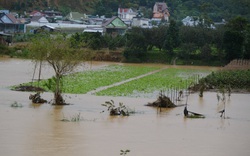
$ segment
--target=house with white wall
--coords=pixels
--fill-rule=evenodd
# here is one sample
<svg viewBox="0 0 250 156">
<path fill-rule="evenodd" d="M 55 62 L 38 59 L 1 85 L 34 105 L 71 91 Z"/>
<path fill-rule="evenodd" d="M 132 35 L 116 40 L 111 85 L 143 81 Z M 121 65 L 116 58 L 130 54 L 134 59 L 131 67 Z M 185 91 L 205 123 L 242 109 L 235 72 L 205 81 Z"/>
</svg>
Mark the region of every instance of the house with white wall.
<svg viewBox="0 0 250 156">
<path fill-rule="evenodd" d="M 138 12 L 134 11 L 130 8 L 118 8 L 118 17 L 123 20 L 123 19 L 132 20 L 135 16 L 136 18 L 137 13 Z"/>
<path fill-rule="evenodd" d="M 192 16 L 188 16 L 182 20 L 183 25 L 188 26 L 193 26 L 191 27 L 195 26 L 202 25 L 206 22 L 205 21 L 203 18 L 201 21 L 199 17 Z M 211 25 L 206 25 L 207 28 L 215 29 L 215 28 L 214 24 L 209 24 Z"/>
<path fill-rule="evenodd" d="M 132 21 L 131 26 L 134 27 L 148 28 L 152 27 L 150 25 L 150 19 L 146 18 L 136 17 L 132 19 Z"/>
<path fill-rule="evenodd" d="M 31 23 L 37 23 L 46 24 L 50 22 L 43 16 L 33 16 L 31 19 Z"/>
<path fill-rule="evenodd" d="M 198 17 L 190 16 L 185 17 L 187 18 L 182 19 L 182 21 L 183 25 L 188 26 L 197 26 L 200 22 Z"/>
</svg>

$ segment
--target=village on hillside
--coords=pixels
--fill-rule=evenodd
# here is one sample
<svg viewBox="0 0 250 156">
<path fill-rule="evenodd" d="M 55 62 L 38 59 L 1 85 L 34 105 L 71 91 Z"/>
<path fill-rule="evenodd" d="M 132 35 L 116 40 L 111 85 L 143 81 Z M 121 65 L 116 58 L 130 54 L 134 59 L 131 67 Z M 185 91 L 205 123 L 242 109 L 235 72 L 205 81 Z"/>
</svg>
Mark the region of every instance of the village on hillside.
<svg viewBox="0 0 250 156">
<path fill-rule="evenodd" d="M 126 29 L 130 27 L 137 27 L 150 28 L 158 25 L 162 22 L 168 22 L 170 14 L 169 13 L 168 8 L 166 3 L 156 2 L 153 8 L 153 18 L 151 19 L 144 18 L 140 11 L 130 8 L 118 8 L 117 15 L 110 18 L 105 18 L 104 16 L 100 16 L 87 15 L 84 13 L 75 12 L 71 12 L 67 15 L 63 17 L 61 12 L 56 11 L 52 10 L 39 11 L 35 10 L 29 13 L 24 14 L 28 18 L 21 18 L 25 16 L 22 16 L 8 10 L 0 10 L 0 32 L 8 34 L 21 33 L 27 33 L 27 27 L 33 27 L 35 28 L 42 27 L 51 31 L 54 31 L 55 29 L 68 28 L 81 28 L 85 31 L 90 32 L 96 32 L 109 33 L 107 29 L 112 27 L 115 29 Z M 112 23 L 112 25 L 109 24 Z"/>
<path fill-rule="evenodd" d="M 105 16 L 92 15 L 88 15 L 84 13 L 74 12 L 70 12 L 67 16 L 62 16 L 61 12 L 50 10 L 39 11 L 35 10 L 29 13 L 24 13 L 24 15 L 19 15 L 15 12 L 11 12 L 8 10 L 0 10 L 0 36 L 10 36 L 15 34 L 26 33 L 39 33 L 39 31 L 58 31 L 65 28 L 79 29 L 83 32 L 99 32 L 103 34 L 110 34 L 114 35 L 116 34 L 123 35 L 126 31 L 128 29 L 132 27 L 150 28 L 159 26 L 161 24 L 169 24 L 170 14 L 167 4 L 162 2 L 156 2 L 152 8 L 153 12 L 152 19 L 144 18 L 142 13 L 138 10 L 131 8 L 118 8 L 117 15 L 110 18 L 105 18 Z M 182 20 L 183 25 L 192 26 L 199 24 L 199 20 L 189 16 Z"/>
</svg>

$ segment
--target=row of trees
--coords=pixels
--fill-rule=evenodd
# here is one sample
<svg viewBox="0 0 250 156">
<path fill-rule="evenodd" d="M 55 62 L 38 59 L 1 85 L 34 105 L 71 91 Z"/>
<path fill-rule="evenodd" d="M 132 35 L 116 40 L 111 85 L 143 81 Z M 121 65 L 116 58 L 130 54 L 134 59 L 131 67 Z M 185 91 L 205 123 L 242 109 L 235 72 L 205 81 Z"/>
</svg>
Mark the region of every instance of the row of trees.
<svg viewBox="0 0 250 156">
<path fill-rule="evenodd" d="M 77 46 L 88 47 L 94 49 L 108 48 L 113 50 L 119 47 L 124 47 L 124 55 L 127 61 L 132 62 L 144 62 L 150 60 L 148 53 L 158 51 L 158 53 L 162 53 L 167 57 L 169 61 L 175 58 L 179 58 L 187 63 L 192 61 L 199 60 L 208 63 L 214 61 L 225 63 L 233 59 L 250 59 L 250 28 L 249 23 L 245 18 L 237 17 L 232 20 L 225 25 L 220 26 L 215 29 L 208 28 L 204 25 L 200 25 L 195 27 L 190 27 L 179 25 L 173 20 L 171 20 L 168 26 L 164 25 L 150 29 L 146 29 L 135 27 L 127 31 L 127 33 L 123 36 L 112 37 L 108 35 L 103 36 L 98 33 L 85 33 L 81 34 L 77 33 L 71 36 L 72 45 Z"/>
<path fill-rule="evenodd" d="M 104 35 L 104 36 L 100 33 L 76 33 L 72 35 L 70 39 L 71 42 L 73 47 L 77 47 L 88 48 L 95 50 L 98 50 L 104 48 L 108 48 L 111 50 L 113 50 L 117 48 L 124 47 L 126 40 L 126 38 L 125 37 L 120 35 L 113 37 L 109 35 Z"/>
</svg>

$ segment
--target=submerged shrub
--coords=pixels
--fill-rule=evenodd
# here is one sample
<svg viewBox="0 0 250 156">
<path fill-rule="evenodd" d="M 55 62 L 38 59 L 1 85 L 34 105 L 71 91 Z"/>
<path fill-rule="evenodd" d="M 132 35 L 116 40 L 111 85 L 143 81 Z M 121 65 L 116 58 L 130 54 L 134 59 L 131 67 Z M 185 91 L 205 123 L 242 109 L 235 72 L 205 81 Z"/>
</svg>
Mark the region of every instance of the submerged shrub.
<svg viewBox="0 0 250 156">
<path fill-rule="evenodd" d="M 223 87 L 230 86 L 230 88 L 235 89 L 250 89 L 250 70 L 226 70 L 228 71 L 223 71 L 213 72 L 206 77 L 201 79 L 200 81 L 200 85 L 202 83 L 207 83 L 205 84 L 211 87 L 209 88 L 218 88 L 216 89 Z"/>
</svg>

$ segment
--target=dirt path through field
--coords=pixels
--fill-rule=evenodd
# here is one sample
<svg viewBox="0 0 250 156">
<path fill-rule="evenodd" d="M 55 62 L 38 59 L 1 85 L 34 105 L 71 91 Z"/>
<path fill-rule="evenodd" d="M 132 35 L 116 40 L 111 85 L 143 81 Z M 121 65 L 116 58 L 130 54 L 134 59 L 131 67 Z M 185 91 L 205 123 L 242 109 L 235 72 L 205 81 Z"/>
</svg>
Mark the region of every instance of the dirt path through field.
<svg viewBox="0 0 250 156">
<path fill-rule="evenodd" d="M 136 77 L 132 78 L 119 82 L 112 84 L 108 86 L 104 86 L 88 92 L 87 94 L 93 95 L 98 92 L 112 87 L 118 86 L 131 81 L 142 78 L 149 75 L 156 73 L 168 68 L 169 67 L 166 67 L 153 71 L 150 72 Z"/>
</svg>

